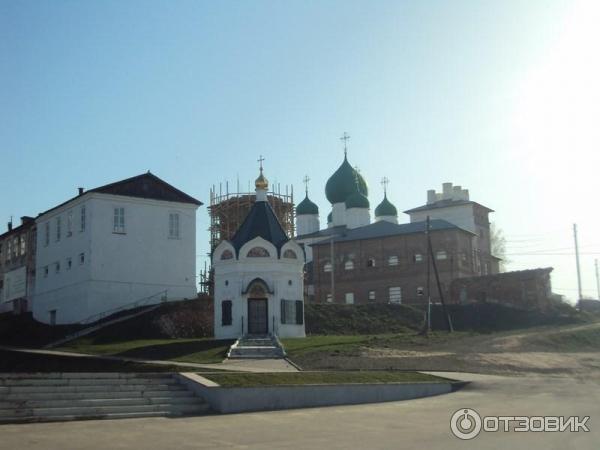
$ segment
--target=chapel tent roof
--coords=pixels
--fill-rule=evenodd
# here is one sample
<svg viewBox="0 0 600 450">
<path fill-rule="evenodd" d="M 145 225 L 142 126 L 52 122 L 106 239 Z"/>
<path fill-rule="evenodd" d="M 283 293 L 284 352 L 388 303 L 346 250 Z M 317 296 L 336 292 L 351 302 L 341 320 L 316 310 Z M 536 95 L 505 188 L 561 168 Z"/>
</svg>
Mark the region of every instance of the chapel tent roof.
<svg viewBox="0 0 600 450">
<path fill-rule="evenodd" d="M 279 249 L 289 240 L 283 228 L 268 202 L 263 201 L 259 201 L 254 203 L 247 216 L 230 241 L 238 253 L 243 245 L 256 237 L 260 237 L 270 242 Z"/>
</svg>

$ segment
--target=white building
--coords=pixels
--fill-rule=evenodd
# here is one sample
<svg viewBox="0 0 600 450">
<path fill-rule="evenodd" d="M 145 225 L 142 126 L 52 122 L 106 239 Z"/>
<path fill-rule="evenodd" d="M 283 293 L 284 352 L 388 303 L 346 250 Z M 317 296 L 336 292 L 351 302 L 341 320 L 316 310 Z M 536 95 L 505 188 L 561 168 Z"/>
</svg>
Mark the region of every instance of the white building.
<svg viewBox="0 0 600 450">
<path fill-rule="evenodd" d="M 74 323 L 124 307 L 135 307 L 136 302 L 155 303 L 165 300 L 192 298 L 197 295 L 195 279 L 196 241 L 195 212 L 202 203 L 148 172 L 144 174 L 84 192 L 81 188 L 79 195 L 37 216 L 36 275 L 33 317 L 44 323 L 59 324 Z"/>
<path fill-rule="evenodd" d="M 302 248 L 294 241 L 288 238 L 267 200 L 268 180 L 263 176 L 261 167 L 261 173 L 255 184 L 256 188 L 256 201 L 242 224 L 230 241 L 224 240 L 214 250 L 212 260 L 214 271 L 214 294 L 215 298 L 214 317 L 214 332 L 217 339 L 236 338 L 245 335 L 263 335 L 272 334 L 282 337 L 305 337 L 303 290 L 303 272 L 305 259 Z"/>
</svg>

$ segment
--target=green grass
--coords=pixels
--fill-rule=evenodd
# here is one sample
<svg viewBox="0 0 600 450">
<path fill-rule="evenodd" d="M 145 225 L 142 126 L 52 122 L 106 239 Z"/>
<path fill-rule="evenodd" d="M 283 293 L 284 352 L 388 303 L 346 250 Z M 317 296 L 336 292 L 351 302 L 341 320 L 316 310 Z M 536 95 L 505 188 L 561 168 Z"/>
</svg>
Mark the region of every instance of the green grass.
<svg viewBox="0 0 600 450">
<path fill-rule="evenodd" d="M 218 363 L 223 360 L 229 347 L 234 342 L 230 340 L 217 340 L 205 338 L 195 339 L 150 339 L 119 341 L 98 343 L 92 338 L 81 338 L 55 350 L 66 351 L 96 355 L 106 355 L 154 360 L 161 360 L 197 363 Z"/>
<path fill-rule="evenodd" d="M 526 338 L 527 344 L 537 346 L 551 351 L 570 352 L 587 352 L 592 351 L 597 352 L 600 348 L 600 326 L 594 326 L 567 331 L 558 331 L 554 333 L 539 335 L 535 335 Z"/>
<path fill-rule="evenodd" d="M 289 385 L 308 385 L 386 383 L 400 383 L 433 382 L 439 383 L 448 382 L 449 380 L 431 375 L 415 372 L 385 371 L 348 371 L 346 372 L 300 372 L 266 373 L 235 373 L 203 374 L 202 375 L 224 387 L 243 387 Z"/>
</svg>

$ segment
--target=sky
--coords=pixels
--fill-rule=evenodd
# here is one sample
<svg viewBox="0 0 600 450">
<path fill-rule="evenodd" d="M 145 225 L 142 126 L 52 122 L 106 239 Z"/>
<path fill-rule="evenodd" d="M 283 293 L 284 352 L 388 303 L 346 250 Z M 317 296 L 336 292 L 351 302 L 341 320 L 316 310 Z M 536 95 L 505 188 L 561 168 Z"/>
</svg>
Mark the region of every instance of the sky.
<svg viewBox="0 0 600 450">
<path fill-rule="evenodd" d="M 471 199 L 494 209 L 491 219 L 507 239 L 508 271 L 551 266 L 554 291 L 573 301 L 578 297 L 572 226 L 578 224 L 584 295 L 597 298 L 594 260 L 600 257 L 597 204 L 600 139 L 600 57 L 596 48 L 600 39 L 600 1 L 500 1 L 308 1 L 23 1 L 1 0 L 0 9 L 0 220 L 36 214 L 75 196 L 77 186 L 92 188 L 149 171 L 205 203 L 197 212 L 197 270 L 207 261 L 209 187 L 227 182 L 245 187 L 258 176 L 258 156 L 264 155 L 265 175 L 273 182 L 293 186 L 297 203 L 303 198 L 303 177 L 310 176 L 309 195 L 319 205 L 322 224 L 331 208 L 324 195 L 325 182 L 343 160 L 342 132 L 349 133 L 348 157 L 369 183 L 372 210 L 382 199 L 381 177 L 389 177 L 388 197 L 401 211 L 425 204 L 427 189 L 440 189 L 443 181 L 469 188 Z M 408 222 L 408 216 L 402 213 L 399 222 Z"/>
</svg>

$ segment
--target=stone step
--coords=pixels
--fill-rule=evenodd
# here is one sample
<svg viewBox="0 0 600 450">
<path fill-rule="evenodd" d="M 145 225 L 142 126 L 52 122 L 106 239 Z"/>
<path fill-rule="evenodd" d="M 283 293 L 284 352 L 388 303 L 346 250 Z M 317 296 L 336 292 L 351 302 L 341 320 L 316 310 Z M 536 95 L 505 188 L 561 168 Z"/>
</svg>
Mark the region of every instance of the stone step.
<svg viewBox="0 0 600 450">
<path fill-rule="evenodd" d="M 62 407 L 38 408 L 24 408 L 0 410 L 0 417 L 4 418 L 13 417 L 41 417 L 64 416 L 77 416 L 81 417 L 123 413 L 143 413 L 150 412 L 167 411 L 171 413 L 186 413 L 204 411 L 208 410 L 208 404 L 201 402 L 191 404 L 176 404 L 168 403 L 145 405 L 107 406 L 87 407 L 76 406 Z"/>
<path fill-rule="evenodd" d="M 182 387 L 182 389 L 176 390 L 155 390 L 119 391 L 78 392 L 49 392 L 27 393 L 25 395 L 22 393 L 0 395 L 0 401 L 20 401 L 25 398 L 32 401 L 55 400 L 76 400 L 93 398 L 94 399 L 142 398 L 151 398 L 155 397 L 172 398 L 179 398 L 192 397 L 195 395 Z"/>
<path fill-rule="evenodd" d="M 87 392 L 85 393 L 101 392 L 109 390 L 113 391 L 124 392 L 140 391 L 148 389 L 148 385 L 144 384 L 128 384 L 124 385 L 114 385 L 108 386 L 104 385 L 64 386 L 54 386 L 50 385 L 44 386 L 6 386 L 0 387 L 0 399 L 7 394 L 51 393 L 57 392 L 66 393 L 70 393 Z M 151 384 L 151 389 L 157 391 L 170 391 L 185 390 L 184 387 L 178 384 Z"/>
<path fill-rule="evenodd" d="M 99 386 L 101 385 L 106 386 L 121 385 L 119 386 L 130 385 L 139 385 L 142 379 L 138 378 L 126 378 L 122 379 L 114 378 L 95 379 L 91 378 L 55 379 L 25 378 L 11 379 L 4 380 L 0 379 L 0 386 L 12 387 L 21 386 L 53 386 L 57 387 L 68 386 Z M 177 384 L 177 381 L 171 377 L 165 377 L 161 378 L 155 378 L 143 379 L 143 383 L 147 385 L 162 384 L 162 385 Z"/>
<path fill-rule="evenodd" d="M 50 399 L 42 400 L 22 399 L 24 398 L 5 401 L 0 401 L 0 411 L 5 410 L 36 408 L 83 407 L 114 406 L 135 406 L 159 404 L 194 404 L 203 403 L 200 398 L 191 395 L 183 397 L 167 397 L 163 396 L 149 397 L 129 397 L 101 399 L 93 398 L 71 399 Z"/>
<path fill-rule="evenodd" d="M 104 419 L 144 418 L 145 417 L 173 417 L 189 415 L 199 415 L 208 413 L 211 410 L 208 404 L 196 405 L 189 408 L 169 408 L 155 411 L 137 412 L 103 413 L 75 414 L 52 415 L 40 416 L 27 415 L 21 416 L 12 416 L 0 417 L 0 424 L 17 423 L 47 422 L 64 421 Z"/>
</svg>

